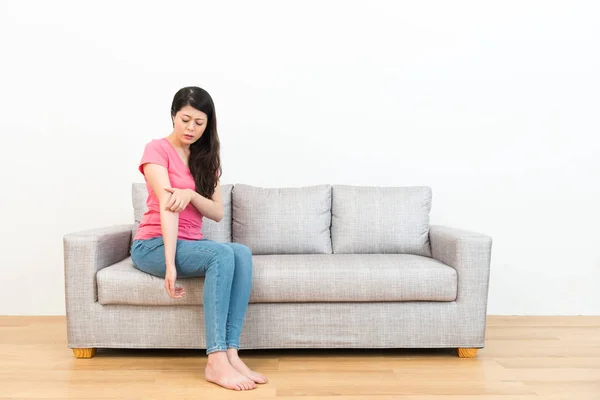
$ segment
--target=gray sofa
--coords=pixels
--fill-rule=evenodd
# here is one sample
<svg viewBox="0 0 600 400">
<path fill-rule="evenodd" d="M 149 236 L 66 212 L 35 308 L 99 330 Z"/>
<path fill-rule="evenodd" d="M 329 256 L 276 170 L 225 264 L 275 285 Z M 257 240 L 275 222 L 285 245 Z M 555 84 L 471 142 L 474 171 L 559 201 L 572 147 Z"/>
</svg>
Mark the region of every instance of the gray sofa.
<svg viewBox="0 0 600 400">
<path fill-rule="evenodd" d="M 292 188 L 262 188 L 241 184 L 224 184 L 222 188 L 225 213 L 219 224 L 205 218 L 203 231 L 206 238 L 221 242 L 230 241 L 246 244 L 253 252 L 253 277 L 252 290 L 241 339 L 241 349 L 302 348 L 455 348 L 459 357 L 473 357 L 484 345 L 492 239 L 488 236 L 464 230 L 429 224 L 433 190 L 428 187 L 374 187 L 339 185 L 320 185 Z M 182 300 L 170 299 L 164 289 L 163 280 L 140 272 L 133 265 L 129 254 L 132 237 L 146 208 L 146 187 L 144 183 L 133 183 L 132 188 L 134 219 L 131 224 L 106 227 L 64 235 L 65 295 L 69 346 L 79 358 L 93 357 L 97 348 L 205 348 L 202 300 L 203 278 L 179 279 L 187 294 Z"/>
</svg>

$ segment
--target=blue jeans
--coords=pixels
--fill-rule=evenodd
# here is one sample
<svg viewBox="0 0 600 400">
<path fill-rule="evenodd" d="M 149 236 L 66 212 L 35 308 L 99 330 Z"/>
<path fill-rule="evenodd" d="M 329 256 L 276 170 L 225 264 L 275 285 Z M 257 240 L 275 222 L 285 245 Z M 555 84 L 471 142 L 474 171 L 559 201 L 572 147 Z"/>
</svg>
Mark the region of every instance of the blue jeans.
<svg viewBox="0 0 600 400">
<path fill-rule="evenodd" d="M 247 246 L 237 243 L 221 243 L 206 239 L 198 240 L 184 240 L 178 239 L 176 249 L 175 261 L 178 278 L 195 277 L 204 276 L 203 303 L 207 354 L 217 351 L 224 351 L 228 348 L 239 349 L 239 341 L 251 291 L 252 269 L 252 252 Z M 134 241 L 131 250 L 132 261 L 139 270 L 158 277 L 165 278 L 166 266 L 163 237 L 159 236 L 154 238 Z"/>
</svg>

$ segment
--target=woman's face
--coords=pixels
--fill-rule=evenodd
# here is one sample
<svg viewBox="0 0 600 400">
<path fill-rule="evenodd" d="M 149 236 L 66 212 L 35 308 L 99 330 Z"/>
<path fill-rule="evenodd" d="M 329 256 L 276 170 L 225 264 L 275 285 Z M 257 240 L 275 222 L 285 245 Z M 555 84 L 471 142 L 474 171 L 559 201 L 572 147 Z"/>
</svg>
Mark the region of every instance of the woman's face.
<svg viewBox="0 0 600 400">
<path fill-rule="evenodd" d="M 183 144 L 190 145 L 200 139 L 206 128 L 208 120 L 206 114 L 188 105 L 182 108 L 174 117 L 174 130 L 177 137 Z"/>
</svg>

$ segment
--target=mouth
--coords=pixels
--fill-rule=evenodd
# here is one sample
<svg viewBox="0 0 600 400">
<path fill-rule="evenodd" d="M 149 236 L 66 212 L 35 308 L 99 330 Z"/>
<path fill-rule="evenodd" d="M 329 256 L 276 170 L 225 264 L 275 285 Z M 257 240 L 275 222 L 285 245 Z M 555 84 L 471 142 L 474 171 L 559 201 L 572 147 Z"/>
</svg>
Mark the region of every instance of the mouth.
<svg viewBox="0 0 600 400">
<path fill-rule="evenodd" d="M 194 136 L 193 135 L 185 134 L 184 133 L 184 137 L 188 140 L 193 140 Z"/>
</svg>

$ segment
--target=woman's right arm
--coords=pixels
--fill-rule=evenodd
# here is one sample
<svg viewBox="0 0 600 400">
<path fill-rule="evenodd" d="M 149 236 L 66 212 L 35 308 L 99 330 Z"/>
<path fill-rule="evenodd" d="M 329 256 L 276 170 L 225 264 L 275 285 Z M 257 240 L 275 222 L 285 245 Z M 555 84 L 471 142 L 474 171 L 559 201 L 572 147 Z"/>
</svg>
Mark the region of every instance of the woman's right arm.
<svg viewBox="0 0 600 400">
<path fill-rule="evenodd" d="M 148 163 L 144 165 L 144 174 L 159 201 L 160 207 L 160 213 L 161 227 L 165 248 L 165 254 L 167 267 L 175 267 L 175 253 L 178 229 L 178 214 L 165 208 L 171 194 L 164 189 L 171 188 L 170 182 L 166 168 L 157 164 Z"/>
<path fill-rule="evenodd" d="M 175 287 L 176 273 L 175 257 L 178 234 L 179 213 L 166 209 L 166 205 L 170 197 L 170 193 L 164 189 L 171 187 L 167 169 L 161 165 L 151 163 L 147 163 L 143 167 L 144 174 L 148 182 L 159 201 L 161 228 L 164 244 L 166 266 L 165 277 L 165 287 L 171 297 L 179 298 L 184 294 L 182 288 Z"/>
</svg>

